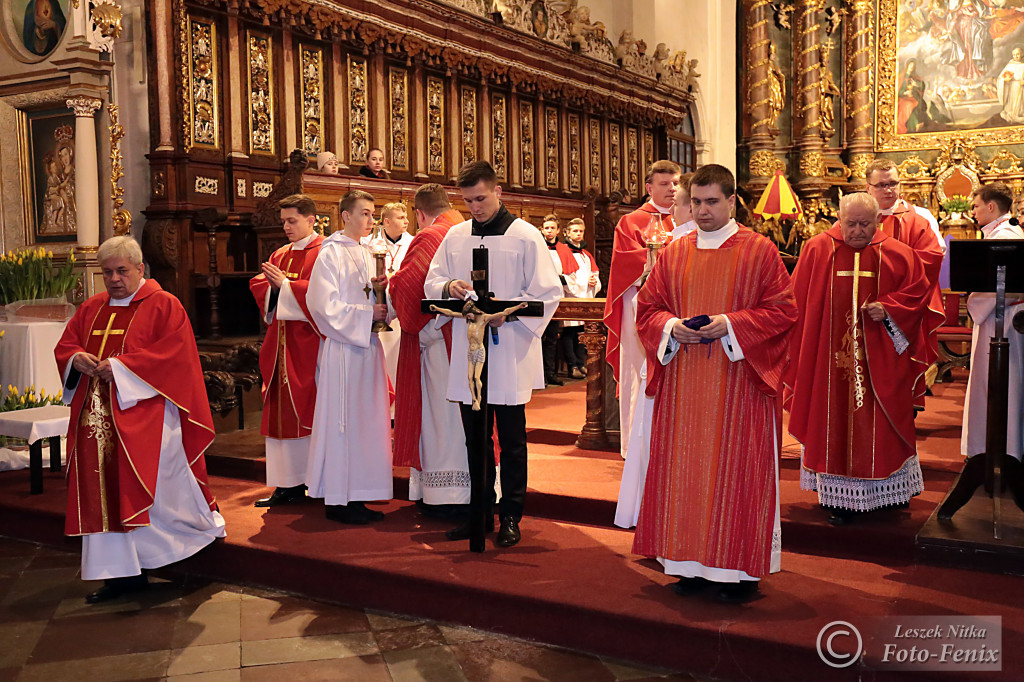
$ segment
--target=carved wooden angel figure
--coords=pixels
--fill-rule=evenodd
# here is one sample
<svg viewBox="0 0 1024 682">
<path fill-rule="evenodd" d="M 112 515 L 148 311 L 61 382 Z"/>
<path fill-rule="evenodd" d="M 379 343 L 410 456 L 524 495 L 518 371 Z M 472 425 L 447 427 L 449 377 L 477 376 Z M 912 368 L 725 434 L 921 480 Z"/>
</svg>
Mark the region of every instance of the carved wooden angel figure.
<svg viewBox="0 0 1024 682">
<path fill-rule="evenodd" d="M 685 79 L 685 85 L 687 89 L 692 90 L 698 87 L 697 79 L 702 75 L 697 71 L 698 59 L 691 59 L 687 64 L 687 73 Z"/>
<path fill-rule="evenodd" d="M 769 127 L 777 134 L 778 129 L 777 122 L 786 102 L 786 85 L 785 76 L 776 62 L 776 45 L 770 41 L 769 46 L 768 64 L 769 74 L 769 117 L 768 121 Z"/>
<path fill-rule="evenodd" d="M 830 42 L 825 42 L 819 48 L 820 64 L 819 87 L 820 99 L 819 103 L 820 129 L 822 137 L 827 140 L 832 137 L 835 131 L 834 123 L 835 119 L 833 97 L 841 97 L 842 93 L 836 84 L 828 64 L 829 53 L 831 48 Z"/>
<path fill-rule="evenodd" d="M 468 346 L 468 366 L 467 377 L 473 402 L 472 409 L 478 412 L 481 408 L 482 386 L 482 373 L 486 357 L 486 348 L 484 342 L 484 334 L 489 324 L 494 320 L 501 320 L 518 310 L 526 307 L 527 303 L 523 302 L 496 313 L 490 314 L 485 313 L 478 308 L 473 300 L 467 300 L 461 312 L 456 312 L 441 308 L 435 305 L 429 306 L 432 312 L 455 318 L 465 318 L 467 326 Z"/>
</svg>

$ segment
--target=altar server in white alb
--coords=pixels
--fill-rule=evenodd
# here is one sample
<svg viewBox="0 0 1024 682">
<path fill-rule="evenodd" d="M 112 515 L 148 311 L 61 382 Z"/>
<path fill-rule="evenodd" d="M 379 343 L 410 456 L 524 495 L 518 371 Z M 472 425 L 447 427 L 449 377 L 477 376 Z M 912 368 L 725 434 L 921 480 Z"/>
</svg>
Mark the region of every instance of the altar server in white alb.
<svg viewBox="0 0 1024 682">
<path fill-rule="evenodd" d="M 63 400 L 72 406 L 68 437 L 68 498 L 65 534 L 82 536 L 82 579 L 105 580 L 105 584 L 85 599 L 92 604 L 147 587 L 146 569 L 158 568 L 191 556 L 226 533 L 207 480 L 204 453 L 215 435 L 192 327 L 178 299 L 165 291 L 153 280 L 145 280 L 141 248 L 131 237 L 121 236 L 104 241 L 97 253 L 106 292 L 92 296 L 77 309 L 54 352 L 64 383 Z"/>
<path fill-rule="evenodd" d="M 489 285 L 497 300 L 543 302 L 543 317 L 522 317 L 506 323 L 502 317 L 489 322 L 499 338 L 487 348 L 487 397 L 497 429 L 501 455 L 501 528 L 495 543 L 502 547 L 518 544 L 527 482 L 527 459 L 525 405 L 534 390 L 545 387 L 539 338 L 562 298 L 562 287 L 541 234 L 532 224 L 511 215 L 501 202 L 501 190 L 494 169 L 486 160 L 465 165 L 460 171 L 457 183 L 473 219 L 451 227 L 431 262 L 424 288 L 428 297 L 465 299 L 472 293 L 471 276 L 474 249 L 482 245 L 489 251 Z M 473 411 L 467 373 L 469 365 L 466 320 L 453 320 L 451 364 L 448 387 L 448 399 L 460 402 L 469 458 L 483 457 L 488 478 L 485 489 L 493 491 L 495 471 L 492 438 L 478 442 L 484 411 Z M 448 532 L 449 540 L 469 538 L 468 523 Z M 493 508 L 493 492 L 484 504 Z M 488 423 L 483 431 L 490 434 L 494 427 Z"/>
<path fill-rule="evenodd" d="M 309 467 L 306 478 L 309 496 L 325 500 L 327 518 L 344 523 L 363 524 L 383 518 L 383 513 L 367 508 L 364 502 L 392 499 L 392 459 L 388 388 L 381 345 L 372 327 L 374 321 L 388 318 L 387 302 L 377 301 L 372 285 L 386 283 L 386 275 L 376 278 L 373 258 L 359 240 L 370 233 L 373 222 L 374 198 L 366 192 L 355 190 L 347 193 L 338 206 L 343 229 L 325 239 L 311 274 L 306 298 L 310 315 L 322 336 L 317 365 L 317 402 L 312 429 Z"/>
<path fill-rule="evenodd" d="M 406 206 L 400 202 L 393 202 L 385 205 L 380 211 L 383 242 L 386 246 L 385 263 L 386 274 L 389 278 L 400 269 L 413 237 L 408 231 L 409 219 Z M 399 352 L 400 330 L 400 321 L 396 319 L 390 322 L 393 332 L 383 334 L 378 337 L 384 352 L 388 378 L 394 387 L 396 384 L 397 368 Z M 359 240 L 365 246 L 369 246 L 372 235 Z"/>
<path fill-rule="evenodd" d="M 974 325 L 972 339 L 970 372 L 963 416 L 961 453 L 968 458 L 957 484 L 939 510 L 938 517 L 948 519 L 967 502 L 985 479 L 985 461 L 986 443 L 989 372 L 989 342 L 995 333 L 995 294 L 979 292 L 969 295 L 967 308 Z M 1007 292 L 1006 299 L 1004 334 L 1009 340 L 1009 367 L 1006 457 L 1000 464 L 1018 505 L 1024 507 L 1024 470 L 1020 464 L 1024 448 L 1024 336 L 1012 328 L 1011 321 L 1016 313 L 1024 310 L 1024 292 Z M 972 213 L 986 240 L 1024 240 L 1024 229 L 1010 222 L 1013 194 L 1004 182 L 994 182 L 977 189 L 972 196 Z"/>
</svg>

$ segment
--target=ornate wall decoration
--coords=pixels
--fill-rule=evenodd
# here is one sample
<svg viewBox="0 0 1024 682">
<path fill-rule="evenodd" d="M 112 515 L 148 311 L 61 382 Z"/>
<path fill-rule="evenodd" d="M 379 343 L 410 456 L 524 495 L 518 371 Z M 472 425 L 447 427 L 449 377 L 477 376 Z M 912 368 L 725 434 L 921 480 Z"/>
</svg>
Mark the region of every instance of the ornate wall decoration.
<svg viewBox="0 0 1024 682">
<path fill-rule="evenodd" d="M 531 186 L 535 184 L 534 143 L 534 129 L 533 106 L 531 102 L 521 101 L 520 106 L 520 119 L 522 174 L 522 185 Z"/>
<path fill-rule="evenodd" d="M 581 191 L 582 185 L 582 155 L 581 124 L 579 114 L 570 113 L 567 117 L 568 123 L 568 143 L 569 153 L 568 174 L 569 172 L 568 184 L 570 191 Z"/>
<path fill-rule="evenodd" d="M 124 203 L 123 196 L 124 190 L 119 184 L 119 180 L 124 177 L 122 162 L 121 141 L 124 135 L 124 128 L 119 122 L 119 106 L 112 104 L 108 104 L 108 113 L 110 124 L 110 145 L 111 177 L 112 221 L 115 235 L 124 235 L 128 233 L 132 224 L 132 217 L 129 211 L 123 208 Z"/>
<path fill-rule="evenodd" d="M 1024 140 L 1020 126 L 1014 127 L 1011 122 L 1024 115 L 1023 107 L 1013 104 L 1019 99 L 1009 98 L 1006 106 L 999 95 L 1006 88 L 1020 88 L 1024 85 L 1014 73 L 1020 73 L 1021 61 L 1013 53 L 1019 42 L 990 40 L 988 19 L 978 19 L 975 5 L 992 3 L 966 2 L 943 18 L 951 29 L 939 46 L 926 51 L 935 56 L 914 58 L 912 54 L 927 54 L 913 48 L 935 40 L 929 31 L 904 24 L 898 17 L 903 10 L 897 0 L 877 0 L 877 16 L 875 140 L 876 151 L 887 151 L 940 148 L 959 136 L 976 145 L 1019 144 Z M 951 27 L 966 26 L 960 38 Z M 1008 84 L 1000 82 L 1004 73 L 1011 73 Z M 1001 72 L 999 79 L 988 76 L 994 71 Z M 949 56 L 941 59 L 943 48 Z"/>
<path fill-rule="evenodd" d="M 273 183 L 267 182 L 252 182 L 253 196 L 255 198 L 266 198 L 270 194 L 274 187 Z"/>
<path fill-rule="evenodd" d="M 590 170 L 589 183 L 594 186 L 600 189 L 602 185 L 602 157 L 601 134 L 601 123 L 599 119 L 591 118 L 590 123 L 589 146 L 589 158 Z"/>
<path fill-rule="evenodd" d="M 544 113 L 545 119 L 545 185 L 550 188 L 557 188 L 559 184 L 559 139 L 558 108 L 547 106 Z"/>
<path fill-rule="evenodd" d="M 272 42 L 270 36 L 250 33 L 248 39 L 248 68 L 250 153 L 274 154 L 274 125 L 273 121 L 274 101 L 271 70 L 272 64 Z"/>
<path fill-rule="evenodd" d="M 644 195 L 643 189 L 640 185 L 639 164 L 638 134 L 636 128 L 628 128 L 626 133 L 627 145 L 626 143 L 627 155 L 627 188 L 630 193 L 636 192 L 637 197 Z"/>
<path fill-rule="evenodd" d="M 324 150 L 323 134 L 325 127 L 324 85 L 323 68 L 324 61 L 323 52 L 320 48 L 304 45 L 300 47 L 303 117 L 303 146 L 307 156 L 314 157 Z"/>
<path fill-rule="evenodd" d="M 477 157 L 477 92 L 475 88 L 464 85 L 461 89 L 462 135 L 462 165 L 474 162 Z"/>
<path fill-rule="evenodd" d="M 427 82 L 427 126 L 428 148 L 428 173 L 433 174 L 444 174 L 445 162 L 445 131 L 444 121 L 445 104 L 444 83 L 440 78 L 428 77 Z"/>
<path fill-rule="evenodd" d="M 246 180 L 243 178 L 236 178 L 236 196 L 240 198 L 247 198 L 247 189 Z"/>
<path fill-rule="evenodd" d="M 618 123 L 610 123 L 609 128 L 609 190 L 613 191 L 621 188 L 622 184 L 621 167 L 622 150 L 621 147 L 621 130 Z"/>
<path fill-rule="evenodd" d="M 774 175 L 776 169 L 782 167 L 782 162 L 776 158 L 771 150 L 767 149 L 762 149 L 754 152 L 751 156 L 749 162 L 749 170 L 752 177 L 769 177 Z"/>
<path fill-rule="evenodd" d="M 331 224 L 331 217 L 329 214 L 317 213 L 315 219 L 314 228 L 319 235 L 328 236 L 332 233 Z"/>
<path fill-rule="evenodd" d="M 164 171 L 155 171 L 152 175 L 151 182 L 152 194 L 154 198 L 162 198 L 166 196 L 166 177 Z"/>
<path fill-rule="evenodd" d="M 643 147 L 644 151 L 644 162 L 642 170 L 646 177 L 647 171 L 655 161 L 654 135 L 651 130 L 644 130 L 644 143 Z"/>
<path fill-rule="evenodd" d="M 491 103 L 492 127 L 492 157 L 491 161 L 499 180 L 504 181 L 508 179 L 508 159 L 507 155 L 508 141 L 506 98 L 504 94 L 493 93 Z"/>
<path fill-rule="evenodd" d="M 348 64 L 349 110 L 350 142 L 350 162 L 353 164 L 365 162 L 368 149 L 368 117 L 367 64 L 366 59 L 350 56 Z"/>
<path fill-rule="evenodd" d="M 1022 168 L 1022 159 L 1009 151 L 1003 148 L 991 159 L 986 170 L 990 173 L 998 174 L 1019 173 L 1024 172 L 1024 168 Z"/>
<path fill-rule="evenodd" d="M 193 147 L 219 148 L 219 136 L 218 71 L 216 41 L 216 26 L 214 21 L 187 15 L 181 25 L 182 35 L 181 53 L 183 61 L 182 70 L 184 81 L 183 95 L 184 147 L 187 152 Z"/>
<path fill-rule="evenodd" d="M 389 73 L 389 111 L 391 135 L 391 167 L 397 169 L 408 169 L 408 73 L 402 69 L 390 68 Z"/>
<path fill-rule="evenodd" d="M 874 154 L 870 153 L 852 154 L 848 166 L 851 179 L 866 180 L 866 168 L 874 158 Z"/>
<path fill-rule="evenodd" d="M 195 176 L 194 190 L 196 193 L 210 195 L 217 195 L 219 192 L 219 180 L 216 178 L 201 176 Z"/>
<path fill-rule="evenodd" d="M 818 151 L 811 151 L 801 155 L 799 163 L 800 171 L 803 176 L 812 177 L 824 177 L 827 173 L 825 162 L 822 153 Z"/>
</svg>

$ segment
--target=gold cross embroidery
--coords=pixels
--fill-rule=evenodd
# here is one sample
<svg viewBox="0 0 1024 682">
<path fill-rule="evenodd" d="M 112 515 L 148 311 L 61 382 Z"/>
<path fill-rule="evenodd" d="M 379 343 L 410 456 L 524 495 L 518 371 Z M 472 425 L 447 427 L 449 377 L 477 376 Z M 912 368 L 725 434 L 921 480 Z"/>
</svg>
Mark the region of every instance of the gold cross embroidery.
<svg viewBox="0 0 1024 682">
<path fill-rule="evenodd" d="M 91 335 L 96 336 L 103 335 L 100 348 L 97 356 L 102 359 L 106 343 L 110 335 L 124 335 L 126 330 L 122 329 L 119 330 L 111 329 L 117 313 L 112 313 L 104 330 L 94 330 Z"/>
</svg>

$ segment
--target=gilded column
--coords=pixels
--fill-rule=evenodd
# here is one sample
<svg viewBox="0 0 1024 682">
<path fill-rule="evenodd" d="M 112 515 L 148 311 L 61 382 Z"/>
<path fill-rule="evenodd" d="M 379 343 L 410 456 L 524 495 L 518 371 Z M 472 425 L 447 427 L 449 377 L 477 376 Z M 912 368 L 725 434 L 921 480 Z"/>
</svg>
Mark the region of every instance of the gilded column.
<svg viewBox="0 0 1024 682">
<path fill-rule="evenodd" d="M 805 190 L 821 190 L 827 185 L 823 179 L 826 172 L 823 155 L 824 144 L 821 135 L 820 104 L 820 14 L 823 10 L 824 0 L 799 0 L 798 44 L 799 48 L 797 59 L 799 91 L 796 99 L 801 125 L 800 137 L 795 146 L 799 152 L 800 186 Z"/>
<path fill-rule="evenodd" d="M 77 214 L 77 244 L 79 249 L 85 251 L 94 251 L 99 245 L 99 172 L 97 157 L 97 145 L 94 114 L 102 104 L 102 99 L 81 95 L 66 100 L 66 106 L 74 111 L 76 123 L 75 130 L 75 195 Z"/>
<path fill-rule="evenodd" d="M 350 158 L 349 139 L 349 127 L 348 68 L 347 55 L 343 52 L 339 43 L 334 43 L 332 47 L 331 67 L 333 71 L 333 85 L 331 89 L 333 98 L 333 114 L 331 119 L 333 147 L 327 148 L 335 153 L 340 168 L 345 169 L 349 168 L 346 162 Z"/>
<path fill-rule="evenodd" d="M 849 186 L 862 189 L 866 185 L 865 170 L 873 158 L 874 152 L 871 90 L 872 68 L 873 3 L 869 0 L 853 0 L 846 21 L 846 86 L 848 115 L 851 124 L 847 142 L 848 164 L 851 171 Z"/>
<path fill-rule="evenodd" d="M 412 81 L 410 89 L 409 117 L 411 126 L 411 133 L 409 143 L 409 151 L 411 155 L 411 170 L 415 179 L 425 181 L 429 177 L 427 171 L 428 139 L 426 130 L 427 116 L 427 107 L 425 90 L 426 84 L 426 77 L 421 59 L 417 58 L 414 62 L 414 67 L 411 75 Z"/>
<path fill-rule="evenodd" d="M 282 34 L 282 50 L 283 62 L 282 66 L 283 104 L 281 111 L 285 113 L 283 117 L 283 141 L 280 148 L 285 158 L 294 149 L 303 147 L 298 125 L 302 110 L 301 106 L 297 104 L 296 65 L 296 47 L 292 31 L 284 30 Z"/>
<path fill-rule="evenodd" d="M 229 109 L 230 125 L 226 131 L 228 155 L 232 157 L 248 158 L 248 145 L 245 137 L 243 123 L 243 113 L 249 107 L 243 107 L 243 103 L 248 103 L 249 99 L 242 70 L 242 64 L 249 61 L 249 49 L 240 33 L 237 7 L 228 7 L 228 68 L 229 76 L 225 85 L 224 102 Z M 267 67 L 272 70 L 272 64 Z"/>
<path fill-rule="evenodd" d="M 515 82 L 512 82 L 508 110 L 509 132 L 508 157 L 510 172 L 510 183 L 512 188 L 522 189 L 522 170 L 521 149 L 522 142 L 519 98 Z"/>
<path fill-rule="evenodd" d="M 536 107 L 534 114 L 534 149 L 535 185 L 538 193 L 547 193 L 547 142 L 545 104 L 543 92 L 538 92 Z"/>
<path fill-rule="evenodd" d="M 387 89 L 388 83 L 383 53 L 376 51 L 370 59 L 370 82 L 372 87 L 371 96 L 368 104 L 371 120 L 371 148 L 375 147 L 383 150 L 388 149 L 387 140 L 390 134 L 390 130 L 387 119 L 389 98 Z M 385 157 L 385 168 L 390 168 L 392 159 Z"/>
<path fill-rule="evenodd" d="M 156 74 L 165 75 L 172 73 L 173 49 L 169 39 L 172 33 L 167 27 L 173 26 L 174 17 L 171 0 L 153 0 L 150 6 L 152 32 L 154 44 L 153 51 L 156 63 Z M 174 131 L 172 125 L 173 106 L 172 101 L 173 79 L 168 76 L 154 78 L 156 91 L 158 116 L 158 143 L 155 151 L 170 151 L 174 149 L 175 143 Z"/>
<path fill-rule="evenodd" d="M 769 25 L 772 10 L 770 0 L 749 0 L 746 14 L 748 18 L 746 37 L 747 46 L 746 65 L 747 86 L 745 103 L 746 115 L 750 123 L 750 136 L 748 144 L 750 152 L 749 167 L 752 188 L 758 190 L 766 185 L 775 168 L 775 158 L 773 153 L 774 139 L 778 132 L 777 123 L 778 111 L 773 109 L 771 90 L 771 68 Z"/>
<path fill-rule="evenodd" d="M 480 158 L 495 165 L 494 150 L 491 97 L 488 79 L 485 75 L 481 83 L 478 108 L 478 122 Z"/>
</svg>

